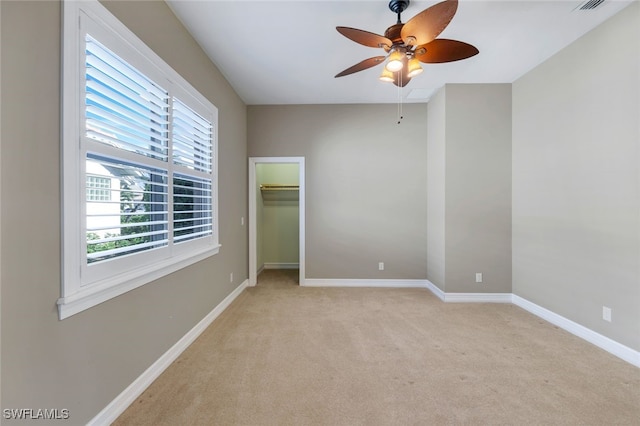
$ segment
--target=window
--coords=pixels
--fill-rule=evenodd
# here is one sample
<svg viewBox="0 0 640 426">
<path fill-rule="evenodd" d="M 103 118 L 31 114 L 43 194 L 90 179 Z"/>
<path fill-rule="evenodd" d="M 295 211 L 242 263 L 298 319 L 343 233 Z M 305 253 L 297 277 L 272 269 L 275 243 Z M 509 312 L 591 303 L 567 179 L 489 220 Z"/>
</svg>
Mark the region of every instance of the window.
<svg viewBox="0 0 640 426">
<path fill-rule="evenodd" d="M 60 318 L 62 319 L 214 254 L 218 252 L 217 183 L 217 109 L 138 39 L 97 1 L 82 2 L 64 1 L 63 112 L 63 276 L 62 295 L 58 302 Z"/>
<path fill-rule="evenodd" d="M 111 201 L 111 181 L 108 177 L 94 176 L 87 174 L 86 179 L 86 198 L 87 202 Z"/>
</svg>

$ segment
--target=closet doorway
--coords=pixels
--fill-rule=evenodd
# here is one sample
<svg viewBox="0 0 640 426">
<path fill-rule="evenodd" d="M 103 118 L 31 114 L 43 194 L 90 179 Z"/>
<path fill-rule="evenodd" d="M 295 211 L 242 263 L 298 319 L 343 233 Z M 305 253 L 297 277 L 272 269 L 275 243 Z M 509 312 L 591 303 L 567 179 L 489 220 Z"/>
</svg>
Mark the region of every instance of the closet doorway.
<svg viewBox="0 0 640 426">
<path fill-rule="evenodd" d="M 299 285 L 304 285 L 305 269 L 305 168 L 304 157 L 249 157 L 249 200 L 249 286 L 256 286 L 258 273 L 264 268 L 299 269 Z"/>
</svg>

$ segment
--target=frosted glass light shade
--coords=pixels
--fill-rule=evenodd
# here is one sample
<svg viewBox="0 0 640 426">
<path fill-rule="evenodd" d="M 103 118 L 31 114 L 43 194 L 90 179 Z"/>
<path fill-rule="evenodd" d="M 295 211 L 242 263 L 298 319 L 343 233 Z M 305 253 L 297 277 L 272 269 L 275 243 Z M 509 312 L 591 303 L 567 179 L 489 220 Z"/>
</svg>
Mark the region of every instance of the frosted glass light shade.
<svg viewBox="0 0 640 426">
<path fill-rule="evenodd" d="M 393 82 L 394 80 L 394 74 L 385 67 L 382 72 L 379 78 L 381 81 L 386 82 Z"/>
<path fill-rule="evenodd" d="M 412 78 L 419 74 L 423 72 L 423 68 L 421 67 L 419 59 L 413 58 L 409 60 L 408 65 L 408 77 Z"/>
<path fill-rule="evenodd" d="M 387 64 L 386 65 L 386 69 L 392 72 L 399 71 L 404 66 L 402 61 L 405 55 L 399 51 L 395 50 L 389 55 Z"/>
</svg>

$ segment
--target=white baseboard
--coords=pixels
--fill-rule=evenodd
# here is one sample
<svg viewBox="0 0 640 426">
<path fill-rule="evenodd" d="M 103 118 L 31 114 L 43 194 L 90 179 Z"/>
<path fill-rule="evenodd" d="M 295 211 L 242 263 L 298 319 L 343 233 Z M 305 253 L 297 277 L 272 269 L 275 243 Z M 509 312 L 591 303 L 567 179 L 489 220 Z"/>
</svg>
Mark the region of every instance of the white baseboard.
<svg viewBox="0 0 640 426">
<path fill-rule="evenodd" d="M 444 302 L 453 303 L 512 303 L 512 293 L 444 293 Z"/>
<path fill-rule="evenodd" d="M 593 344 L 627 362 L 637 367 L 640 367 L 640 352 L 628 347 L 564 317 L 514 294 L 512 297 L 512 303 L 545 320 Z"/>
<path fill-rule="evenodd" d="M 399 279 L 314 279 L 306 278 L 300 286 L 313 287 L 368 287 L 391 288 L 425 288 L 427 285 L 427 280 Z"/>
<path fill-rule="evenodd" d="M 135 380 L 109 404 L 91 420 L 86 424 L 91 425 L 108 425 L 115 421 L 143 392 L 170 365 L 243 291 L 248 285 L 248 280 L 245 280 L 223 300 L 208 314 L 157 360 Z"/>
<path fill-rule="evenodd" d="M 426 288 L 429 290 L 437 297 L 442 301 L 445 301 L 445 297 L 446 295 L 443 291 L 430 281 L 426 279 Z"/>
<path fill-rule="evenodd" d="M 398 279 L 312 279 L 306 278 L 301 286 L 316 287 L 371 287 L 394 288 L 425 288 L 429 290 L 441 300 L 445 302 L 452 302 L 469 303 L 473 302 L 496 303 L 511 303 L 511 293 L 445 293 L 428 280 Z"/>
<path fill-rule="evenodd" d="M 454 303 L 453 302 L 465 303 L 474 302 L 497 303 L 512 303 L 545 320 L 595 345 L 617 357 L 637 367 L 640 367 L 640 352 L 628 347 L 564 317 L 512 293 L 445 293 L 431 282 L 427 280 L 426 287 L 437 297 L 444 302 Z"/>
<path fill-rule="evenodd" d="M 299 269 L 299 263 L 264 263 L 263 268 L 266 269 Z"/>
<path fill-rule="evenodd" d="M 443 302 L 452 303 L 512 303 L 512 293 L 447 293 L 443 291 L 427 279 L 425 287 Z"/>
<path fill-rule="evenodd" d="M 627 362 L 640 368 L 640 352 L 626 346 L 583 326 L 511 293 L 446 293 L 428 280 L 377 280 L 355 279 L 306 279 L 301 286 L 318 287 L 393 287 L 397 288 L 420 287 L 428 289 L 437 297 L 444 302 L 451 303 L 512 303 L 549 322 L 591 343 Z"/>
</svg>

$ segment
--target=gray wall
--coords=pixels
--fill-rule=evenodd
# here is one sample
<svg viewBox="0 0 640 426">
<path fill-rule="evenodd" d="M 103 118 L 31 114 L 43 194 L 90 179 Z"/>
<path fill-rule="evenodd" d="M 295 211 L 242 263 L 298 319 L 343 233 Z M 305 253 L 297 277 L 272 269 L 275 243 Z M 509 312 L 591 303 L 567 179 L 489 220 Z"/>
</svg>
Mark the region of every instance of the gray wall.
<svg viewBox="0 0 640 426">
<path fill-rule="evenodd" d="M 61 233 L 60 224 L 60 65 L 61 5 L 58 1 L 30 2 L 4 1 L 0 2 L 1 32 L 2 154 L 1 158 L 2 282 L 2 408 L 69 408 L 73 424 L 84 424 L 101 410 L 234 289 L 247 278 L 247 229 L 240 225 L 240 217 L 246 215 L 247 162 L 246 141 L 246 107 L 163 2 L 114 2 L 107 5 L 125 24 L 218 107 L 220 124 L 219 134 L 220 254 L 61 321 L 57 318 L 56 301 L 60 294 Z M 235 282 L 229 283 L 229 272 L 234 272 Z"/>
<path fill-rule="evenodd" d="M 427 141 L 427 227 L 429 231 L 427 235 L 427 279 L 441 290 L 445 292 L 445 189 L 446 123 L 445 119 L 446 95 L 446 87 L 442 87 L 430 100 L 428 104 L 428 119 L 429 123 Z"/>
<path fill-rule="evenodd" d="M 511 84 L 491 84 L 457 85 L 446 85 L 446 116 L 445 215 L 446 292 L 487 292 L 492 293 L 511 292 Z M 483 284 L 475 283 L 475 272 L 483 272 Z"/>
<path fill-rule="evenodd" d="M 429 212 L 428 267 L 430 280 L 442 290 L 448 293 L 511 293 L 511 84 L 447 84 L 429 104 Z M 475 272 L 483 273 L 483 283 L 475 283 Z"/>
<path fill-rule="evenodd" d="M 640 349 L 640 107 L 640 4 L 636 2 L 518 80 L 513 85 L 513 293 L 639 351 Z M 602 306 L 612 308 L 612 323 L 602 321 Z"/>
<path fill-rule="evenodd" d="M 306 167 L 306 278 L 345 279 L 426 279 L 426 157 L 427 104 L 404 105 L 404 121 L 397 125 L 396 104 L 384 105 L 334 105 L 248 106 L 248 143 L 250 156 L 304 156 Z M 379 261 L 385 262 L 385 271 L 378 271 Z"/>
</svg>

